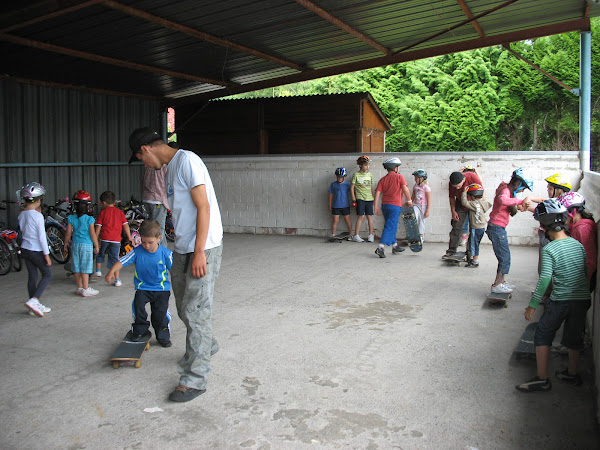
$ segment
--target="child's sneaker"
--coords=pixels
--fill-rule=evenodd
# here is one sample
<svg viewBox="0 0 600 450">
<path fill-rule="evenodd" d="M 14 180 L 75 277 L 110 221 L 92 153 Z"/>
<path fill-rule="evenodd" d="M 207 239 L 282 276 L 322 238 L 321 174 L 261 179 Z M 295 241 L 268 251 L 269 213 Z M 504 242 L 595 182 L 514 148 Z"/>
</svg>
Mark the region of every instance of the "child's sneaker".
<svg viewBox="0 0 600 450">
<path fill-rule="evenodd" d="M 355 243 L 356 242 L 364 242 L 364 238 L 363 240 L 358 234 L 356 235 L 355 235 L 353 239 Z"/>
<path fill-rule="evenodd" d="M 25 307 L 29 309 L 33 314 L 39 317 L 43 317 L 43 315 L 44 315 L 42 306 L 39 302 L 39 301 L 33 298 L 31 298 L 25 303 Z"/>
<path fill-rule="evenodd" d="M 81 287 L 79 287 L 75 292 L 76 295 L 80 295 L 83 296 L 83 291 L 85 290 Z"/>
<path fill-rule="evenodd" d="M 384 251 L 384 249 L 380 247 L 377 247 L 376 251 L 375 249 L 375 254 L 377 254 L 380 258 L 384 258 L 386 257 Z"/>
<path fill-rule="evenodd" d="M 459 245 L 461 246 L 465 246 L 467 241 L 468 235 L 466 234 L 462 234 L 462 236 L 461 241 Z"/>
<path fill-rule="evenodd" d="M 552 389 L 552 385 L 550 379 L 542 379 L 536 376 L 531 379 L 519 385 L 515 386 L 516 389 L 521 392 L 526 392 L 526 393 L 538 391 L 549 391 Z"/>
<path fill-rule="evenodd" d="M 374 234 L 369 234 L 368 239 L 367 238 L 368 242 L 372 242 L 370 243 L 374 242 Z"/>
<path fill-rule="evenodd" d="M 580 375 L 578 374 L 573 375 L 569 374 L 568 369 L 566 369 L 562 371 L 556 371 L 555 373 L 556 377 L 560 380 L 576 386 L 580 386 L 582 384 L 582 380 Z"/>
<path fill-rule="evenodd" d="M 491 293 L 511 293 L 514 291 L 513 290 L 507 287 L 505 283 L 501 283 L 501 284 L 494 286 L 491 287 Z"/>
<path fill-rule="evenodd" d="M 92 276 L 97 277 L 102 277 L 102 275 L 101 270 L 97 270 L 92 273 Z"/>
<path fill-rule="evenodd" d="M 122 286 L 122 281 L 120 279 L 116 279 L 114 285 L 115 287 L 119 287 Z"/>
<path fill-rule="evenodd" d="M 515 285 L 513 285 L 505 281 L 503 284 L 509 289 L 513 290 L 515 289 Z"/>
<path fill-rule="evenodd" d="M 479 262 L 476 260 L 469 260 L 465 267 L 478 268 L 479 266 Z"/>
<path fill-rule="evenodd" d="M 395 254 L 400 253 L 405 251 L 405 249 L 399 246 L 394 246 L 396 247 L 392 247 L 392 254 Z"/>
<path fill-rule="evenodd" d="M 82 289 L 81 294 L 84 297 L 88 297 L 97 295 L 100 292 L 90 287 L 86 288 L 88 289 Z"/>
<path fill-rule="evenodd" d="M 447 250 L 445 254 L 442 257 L 442 259 L 446 259 L 451 256 L 455 254 L 457 252 L 450 251 L 452 250 Z"/>
</svg>

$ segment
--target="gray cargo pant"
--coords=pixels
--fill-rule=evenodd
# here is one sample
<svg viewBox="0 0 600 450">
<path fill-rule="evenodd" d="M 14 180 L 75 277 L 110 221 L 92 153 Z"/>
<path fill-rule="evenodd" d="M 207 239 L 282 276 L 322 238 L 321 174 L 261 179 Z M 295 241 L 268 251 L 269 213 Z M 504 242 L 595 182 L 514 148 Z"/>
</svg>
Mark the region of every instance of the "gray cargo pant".
<svg viewBox="0 0 600 450">
<path fill-rule="evenodd" d="M 186 351 L 179 363 L 180 384 L 195 389 L 205 390 L 210 368 L 211 353 L 214 354 L 218 349 L 218 345 L 212 334 L 212 309 L 214 289 L 214 285 L 220 269 L 222 253 L 222 245 L 205 251 L 207 263 L 207 274 L 201 278 L 193 278 L 191 265 L 193 253 L 184 254 L 174 253 L 171 274 L 172 285 L 179 317 L 184 323 L 187 329 L 186 342 Z"/>
</svg>

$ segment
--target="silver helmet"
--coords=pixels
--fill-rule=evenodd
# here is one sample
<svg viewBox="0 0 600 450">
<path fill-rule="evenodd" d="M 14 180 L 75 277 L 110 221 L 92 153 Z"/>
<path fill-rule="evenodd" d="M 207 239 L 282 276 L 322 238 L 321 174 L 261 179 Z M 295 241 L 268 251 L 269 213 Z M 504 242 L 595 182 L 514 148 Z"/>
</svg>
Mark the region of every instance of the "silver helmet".
<svg viewBox="0 0 600 450">
<path fill-rule="evenodd" d="M 17 196 L 21 202 L 32 202 L 41 197 L 45 194 L 46 190 L 40 183 L 36 182 L 31 182 L 26 184 L 17 192 Z"/>
<path fill-rule="evenodd" d="M 400 159 L 396 157 L 392 157 L 385 160 L 383 164 L 384 168 L 388 170 L 392 170 L 396 167 L 400 166 L 402 164 L 401 163 Z"/>
</svg>

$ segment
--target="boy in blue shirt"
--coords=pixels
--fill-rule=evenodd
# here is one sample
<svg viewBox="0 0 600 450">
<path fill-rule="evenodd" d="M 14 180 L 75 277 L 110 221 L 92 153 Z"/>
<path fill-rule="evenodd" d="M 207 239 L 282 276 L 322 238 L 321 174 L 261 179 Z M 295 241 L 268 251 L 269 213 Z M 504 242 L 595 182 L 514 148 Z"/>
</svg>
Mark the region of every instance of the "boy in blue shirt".
<svg viewBox="0 0 600 450">
<path fill-rule="evenodd" d="M 335 174 L 338 180 L 330 184 L 329 191 L 329 208 L 333 215 L 332 230 L 331 238 L 332 237 L 336 236 L 337 225 L 341 214 L 343 216 L 348 228 L 349 234 L 348 240 L 352 240 L 352 225 L 350 219 L 350 191 L 351 187 L 350 183 L 344 180 L 347 175 L 347 171 L 344 167 L 336 168 Z"/>
<path fill-rule="evenodd" d="M 172 266 L 172 251 L 160 245 L 161 235 L 160 226 L 156 220 L 144 220 L 139 229 L 141 240 L 141 245 L 136 247 L 117 261 L 111 268 L 105 279 L 110 285 L 113 281 L 116 273 L 133 262 L 136 266 L 134 282 L 136 292 L 132 305 L 133 319 L 131 341 L 141 341 L 151 336 L 146 308 L 146 302 L 151 304 L 151 319 L 157 340 L 162 347 L 171 347 L 169 322 L 171 317 L 168 307 L 171 285 L 168 278 L 168 272 Z"/>
</svg>

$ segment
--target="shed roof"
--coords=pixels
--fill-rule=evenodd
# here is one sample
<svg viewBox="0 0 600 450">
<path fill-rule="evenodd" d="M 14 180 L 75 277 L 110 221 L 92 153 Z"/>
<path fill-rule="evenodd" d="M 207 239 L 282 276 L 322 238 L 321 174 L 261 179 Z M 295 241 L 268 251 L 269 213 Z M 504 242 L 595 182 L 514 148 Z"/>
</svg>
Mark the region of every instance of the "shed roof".
<svg viewBox="0 0 600 450">
<path fill-rule="evenodd" d="M 18 2 L 4 2 L 0 9 L 0 52 L 3 56 L 0 73 L 15 79 L 161 99 L 168 105 L 188 103 L 346 72 L 570 31 L 589 30 L 589 18 L 600 16 L 600 7 L 594 2 L 581 0 L 314 0 L 121 0 L 22 0 Z"/>
</svg>

